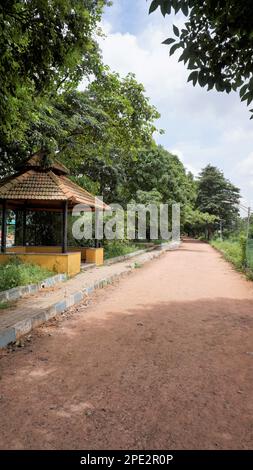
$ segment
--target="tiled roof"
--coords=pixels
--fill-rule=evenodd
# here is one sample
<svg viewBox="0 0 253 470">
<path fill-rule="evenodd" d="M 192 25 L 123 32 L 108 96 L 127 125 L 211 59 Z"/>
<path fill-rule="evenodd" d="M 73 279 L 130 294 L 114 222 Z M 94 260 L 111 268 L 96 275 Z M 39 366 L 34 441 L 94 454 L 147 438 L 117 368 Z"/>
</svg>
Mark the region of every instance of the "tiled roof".
<svg viewBox="0 0 253 470">
<path fill-rule="evenodd" d="M 26 169 L 29 168 L 33 169 L 34 168 L 43 168 L 44 162 L 43 164 L 43 160 L 46 154 L 43 152 L 39 152 L 35 154 L 28 160 L 27 161 L 24 166 Z M 63 164 L 56 160 L 55 160 L 47 165 L 47 169 L 55 170 L 60 173 L 65 174 L 69 174 L 69 171 Z"/>
<path fill-rule="evenodd" d="M 79 204 L 83 204 L 105 210 L 109 208 L 108 206 L 96 200 L 94 196 L 73 182 L 64 174 L 52 171 L 52 169 L 45 170 L 41 168 L 31 169 L 22 173 L 13 176 L 6 179 L 0 183 L 0 199 L 10 200 L 39 201 L 69 201 L 71 205 Z"/>
<path fill-rule="evenodd" d="M 55 200 L 65 200 L 67 199 L 64 194 L 56 183 L 52 177 L 53 173 L 51 171 L 44 173 L 38 172 L 31 170 L 23 174 L 14 177 L 5 184 L 0 185 L 0 199 L 31 199 L 44 200 L 48 199 Z"/>
</svg>

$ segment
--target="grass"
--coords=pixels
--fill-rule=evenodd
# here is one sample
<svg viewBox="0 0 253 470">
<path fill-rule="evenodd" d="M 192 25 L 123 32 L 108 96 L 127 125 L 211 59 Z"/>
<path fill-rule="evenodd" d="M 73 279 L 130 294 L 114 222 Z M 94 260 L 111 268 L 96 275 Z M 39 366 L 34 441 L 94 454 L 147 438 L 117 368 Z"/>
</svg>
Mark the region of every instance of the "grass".
<svg viewBox="0 0 253 470">
<path fill-rule="evenodd" d="M 223 255 L 225 259 L 233 264 L 238 271 L 245 271 L 244 260 L 243 247 L 239 239 L 238 241 L 225 240 L 224 241 L 216 240 L 211 242 L 211 245 L 218 249 Z"/>
<path fill-rule="evenodd" d="M 134 264 L 134 268 L 137 269 L 142 267 L 142 264 L 138 262 L 135 262 Z"/>
<path fill-rule="evenodd" d="M 0 301 L 0 310 L 5 310 L 7 308 L 11 307 L 11 303 L 6 301 L 2 301 L 1 303 Z"/>
<path fill-rule="evenodd" d="M 0 310 L 10 308 L 12 305 L 13 307 L 13 302 L 7 301 L 0 301 Z"/>
<path fill-rule="evenodd" d="M 29 264 L 22 263 L 18 258 L 14 257 L 9 261 L 6 264 L 0 265 L 0 292 L 11 288 L 37 283 L 55 274 L 54 273 L 37 265 Z"/>
<path fill-rule="evenodd" d="M 217 240 L 211 242 L 211 245 L 218 249 L 223 255 L 225 259 L 233 264 L 238 271 L 245 273 L 248 280 L 253 281 L 253 257 L 251 249 L 246 249 L 246 239 L 242 237 L 241 239 L 235 240 L 236 239 L 231 240 L 227 240 L 223 241 Z"/>
<path fill-rule="evenodd" d="M 123 256 L 141 249 L 141 247 L 139 247 L 135 244 L 130 244 L 118 241 L 112 241 L 114 242 L 110 242 L 104 246 L 104 253 L 105 259 L 108 259 L 120 256 Z"/>
</svg>

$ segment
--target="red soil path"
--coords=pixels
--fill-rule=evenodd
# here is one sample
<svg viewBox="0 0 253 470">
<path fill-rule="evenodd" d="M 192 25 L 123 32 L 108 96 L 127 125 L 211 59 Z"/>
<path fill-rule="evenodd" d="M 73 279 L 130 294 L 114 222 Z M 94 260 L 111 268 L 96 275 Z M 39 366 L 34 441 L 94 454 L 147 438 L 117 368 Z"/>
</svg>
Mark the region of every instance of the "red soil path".
<svg viewBox="0 0 253 470">
<path fill-rule="evenodd" d="M 89 306 L 82 304 L 73 316 L 71 312 L 60 321 L 55 321 L 37 330 L 23 348 L 2 353 L 0 364 L 0 449 L 163 449 L 248 449 L 253 447 L 253 284 L 247 281 L 222 259 L 220 255 L 207 244 L 188 242 L 179 250 L 167 253 L 160 258 L 145 265 L 117 284 L 95 294 Z"/>
</svg>

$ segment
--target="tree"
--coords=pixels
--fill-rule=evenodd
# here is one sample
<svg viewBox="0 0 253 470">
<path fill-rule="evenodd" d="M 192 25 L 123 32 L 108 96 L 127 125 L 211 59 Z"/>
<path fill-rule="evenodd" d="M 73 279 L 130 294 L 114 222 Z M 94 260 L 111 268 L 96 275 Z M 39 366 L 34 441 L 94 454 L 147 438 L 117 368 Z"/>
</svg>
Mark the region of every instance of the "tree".
<svg viewBox="0 0 253 470">
<path fill-rule="evenodd" d="M 152 147 L 148 147 L 140 151 L 137 159 L 126 166 L 125 173 L 126 183 L 124 187 L 126 201 L 134 197 L 135 199 L 138 190 L 149 192 L 156 189 L 162 196 L 162 202 L 170 204 L 177 203 L 182 203 L 182 210 L 186 204 L 190 204 L 194 199 L 194 184 L 191 178 L 187 173 L 183 165 L 180 161 L 178 157 L 170 153 L 161 146 L 153 145 Z"/>
<path fill-rule="evenodd" d="M 197 197 L 196 202 L 196 208 L 202 212 L 215 216 L 219 222 L 221 221 L 225 229 L 231 229 L 238 216 L 238 206 L 240 199 L 240 190 L 224 177 L 224 175 L 218 168 L 209 165 L 201 171 L 198 183 Z M 214 224 L 210 224 L 208 232 L 208 237 L 209 239 L 214 230 Z"/>
<path fill-rule="evenodd" d="M 143 85 L 137 82 L 134 76 L 130 74 L 122 79 L 116 74 L 104 70 L 103 75 L 93 81 L 84 91 L 70 90 L 60 94 L 49 100 L 43 100 L 40 104 L 36 103 L 33 107 L 35 111 L 22 138 L 2 147 L 0 163 L 0 175 L 5 175 L 13 170 L 16 164 L 23 161 L 27 155 L 41 148 L 45 148 L 52 152 L 58 152 L 58 156 L 69 168 L 77 183 L 85 187 L 92 192 L 104 196 L 107 202 L 115 201 L 118 197 L 118 189 L 125 176 L 125 168 L 137 159 L 140 149 L 153 145 L 153 133 L 156 129 L 155 121 L 160 115 L 146 96 Z"/>
<path fill-rule="evenodd" d="M 185 210 L 185 214 L 183 230 L 189 236 L 199 236 L 205 234 L 210 229 L 208 228 L 213 226 L 217 220 L 217 218 L 215 215 L 211 215 L 207 212 L 202 212 L 188 205 Z"/>
<path fill-rule="evenodd" d="M 215 87 L 220 92 L 240 89 L 241 99 L 249 105 L 253 99 L 253 65 L 252 61 L 253 49 L 253 9 L 251 0 L 152 0 L 149 12 L 155 11 L 159 6 L 164 16 L 171 13 L 173 8 L 176 14 L 180 9 L 186 17 L 184 27 L 180 30 L 174 25 L 173 29 L 175 37 L 164 40 L 164 44 L 171 45 L 170 54 L 173 54 L 179 48 L 182 52 L 179 61 L 183 61 L 191 72 L 187 81 L 192 81 L 194 86 L 198 83 L 202 87 L 207 86 L 209 90 Z"/>
<path fill-rule="evenodd" d="M 73 84 L 77 84 L 82 77 L 98 73 L 101 69 L 101 63 L 99 49 L 95 38 L 96 26 L 100 20 L 103 6 L 108 4 L 108 0 L 7 0 L 0 5 L 0 47 L 1 51 L 0 64 L 0 126 L 1 136 L 9 141 L 19 138 L 26 128 L 26 118 L 30 118 L 34 112 L 33 104 L 35 99 L 47 92 L 51 96 L 55 94 L 59 88 L 68 87 Z"/>
</svg>

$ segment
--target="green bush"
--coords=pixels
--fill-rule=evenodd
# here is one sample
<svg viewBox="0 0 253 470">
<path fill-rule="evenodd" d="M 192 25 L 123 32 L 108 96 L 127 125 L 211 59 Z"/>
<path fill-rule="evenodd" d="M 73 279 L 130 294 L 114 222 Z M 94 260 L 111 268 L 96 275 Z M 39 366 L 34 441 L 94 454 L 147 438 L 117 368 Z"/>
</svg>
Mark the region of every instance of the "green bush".
<svg viewBox="0 0 253 470">
<path fill-rule="evenodd" d="M 124 241 L 116 240 L 112 240 L 114 241 L 107 241 L 105 245 L 104 246 L 104 251 L 105 259 L 108 259 L 116 257 L 125 255 L 141 249 L 141 247 L 139 247 L 135 244 L 128 243 Z"/>
<path fill-rule="evenodd" d="M 10 261 L 0 266 L 0 291 L 6 290 L 8 289 L 33 283 L 37 283 L 48 277 L 52 276 L 54 273 L 37 265 L 29 264 L 22 263 L 18 257 L 13 257 Z"/>
</svg>

